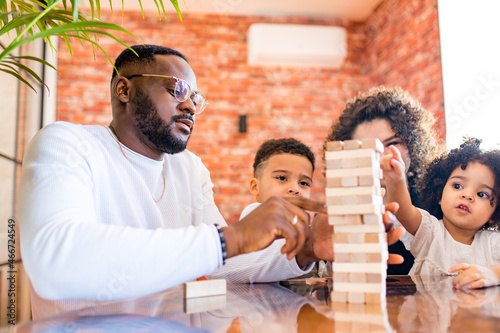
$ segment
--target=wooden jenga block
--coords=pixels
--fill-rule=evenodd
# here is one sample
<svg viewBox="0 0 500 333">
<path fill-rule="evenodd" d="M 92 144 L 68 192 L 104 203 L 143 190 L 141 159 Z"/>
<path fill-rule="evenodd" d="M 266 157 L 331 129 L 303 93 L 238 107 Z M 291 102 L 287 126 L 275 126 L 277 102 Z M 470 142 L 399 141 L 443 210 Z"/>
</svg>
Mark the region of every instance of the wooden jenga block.
<svg viewBox="0 0 500 333">
<path fill-rule="evenodd" d="M 327 170 L 332 169 L 341 169 L 343 166 L 343 160 L 339 159 L 334 159 L 326 161 L 326 166 Z"/>
<path fill-rule="evenodd" d="M 192 281 L 184 283 L 184 298 L 200 297 L 216 295 L 226 294 L 226 279 L 215 279 L 213 280 Z"/>
<path fill-rule="evenodd" d="M 387 269 L 387 265 L 385 262 L 375 263 L 342 263 L 332 262 L 332 268 L 333 272 L 344 273 L 375 273 L 382 274 Z"/>
<path fill-rule="evenodd" d="M 326 200 L 326 205 L 342 205 L 344 197 L 340 196 L 332 196 L 328 197 L 327 195 Z"/>
<path fill-rule="evenodd" d="M 344 144 L 344 142 L 342 141 L 329 141 L 331 142 L 327 142 L 326 147 L 326 151 L 339 151 L 343 150 Z"/>
<path fill-rule="evenodd" d="M 349 235 L 347 234 L 334 234 L 333 233 L 332 238 L 333 243 L 348 243 L 349 241 Z"/>
<path fill-rule="evenodd" d="M 367 283 L 367 273 L 349 273 L 348 282 L 355 283 Z M 342 281 L 337 281 L 340 282 L 344 282 Z"/>
<path fill-rule="evenodd" d="M 345 195 L 343 196 L 327 196 L 326 199 L 327 205 L 346 205 L 367 204 L 371 203 L 376 204 L 382 204 L 383 200 L 381 196 L 377 195 Z"/>
<path fill-rule="evenodd" d="M 365 256 L 365 262 L 370 263 L 380 262 L 384 260 L 384 255 L 383 257 L 382 253 L 367 253 Z"/>
<path fill-rule="evenodd" d="M 338 215 L 333 215 L 328 217 L 328 221 L 330 225 L 359 225 L 363 224 L 362 217 L 359 215 L 344 215 L 336 216 Z"/>
<path fill-rule="evenodd" d="M 348 253 L 338 253 L 334 254 L 334 261 L 336 262 L 343 263 L 347 263 L 351 262 L 350 259 L 350 254 Z"/>
<path fill-rule="evenodd" d="M 330 295 L 331 299 L 330 297 L 331 302 L 340 302 L 345 303 L 347 300 L 347 294 L 346 292 L 342 292 L 332 291 Z"/>
<path fill-rule="evenodd" d="M 384 273 L 379 274 L 375 273 L 367 273 L 366 276 L 366 282 L 369 283 L 385 283 L 386 278 L 386 274 Z"/>
<path fill-rule="evenodd" d="M 358 196 L 352 195 L 350 196 L 343 196 L 341 202 L 342 205 L 354 205 L 359 203 L 358 200 Z"/>
<path fill-rule="evenodd" d="M 380 187 L 380 179 L 382 179 L 378 176 L 359 176 L 358 179 L 359 186 L 375 186 Z"/>
<path fill-rule="evenodd" d="M 365 253 L 349 253 L 349 262 L 356 263 L 363 263 L 367 262 L 367 257 Z"/>
<path fill-rule="evenodd" d="M 340 178 L 327 178 L 327 187 L 330 188 L 342 188 L 342 179 Z"/>
<path fill-rule="evenodd" d="M 358 215 L 375 214 L 379 214 L 384 212 L 380 204 L 363 204 L 361 205 L 335 205 L 327 206 L 328 215 Z"/>
<path fill-rule="evenodd" d="M 344 150 L 355 150 L 360 149 L 362 145 L 362 141 L 358 140 L 344 140 Z"/>
<path fill-rule="evenodd" d="M 333 233 L 380 233 L 385 232 L 385 227 L 381 224 L 363 224 L 361 225 L 337 225 L 333 227 L 334 229 Z"/>
<path fill-rule="evenodd" d="M 359 233 L 354 233 L 350 234 L 347 234 L 349 244 L 350 243 L 358 243 L 356 244 L 362 243 L 366 243 L 365 240 L 366 239 L 365 234 Z M 342 235 L 341 233 L 340 235 Z"/>
<path fill-rule="evenodd" d="M 358 177 L 363 176 L 367 176 L 374 177 L 378 175 L 378 170 L 374 167 L 366 167 L 362 168 L 342 169 L 336 169 L 326 170 L 326 177 L 329 178 L 335 178 L 352 177 L 356 176 Z"/>
<path fill-rule="evenodd" d="M 380 253 L 387 250 L 387 244 L 383 243 L 378 243 L 352 244 L 348 243 L 346 244 L 338 243 L 333 245 L 334 249 L 334 253 Z"/>
<path fill-rule="evenodd" d="M 329 188 L 328 186 L 326 189 L 326 196 L 328 197 L 335 196 L 339 196 L 362 195 L 381 195 L 381 191 L 380 187 L 366 186 L 360 187 L 362 186 L 358 186 L 358 187 L 347 188 L 333 187 Z"/>
<path fill-rule="evenodd" d="M 371 148 L 380 153 L 384 153 L 385 148 L 383 144 L 379 139 L 373 138 L 369 138 L 365 139 L 362 139 L 361 142 L 361 147 L 365 149 Z"/>
<path fill-rule="evenodd" d="M 340 161 L 340 168 L 344 169 L 357 168 L 369 167 L 377 165 L 380 165 L 380 159 L 378 155 L 375 155 L 371 157 L 364 157 L 353 159 L 341 159 L 336 161 Z"/>
<path fill-rule="evenodd" d="M 344 187 L 353 187 L 358 186 L 359 182 L 359 177 L 355 176 L 349 176 L 340 178 L 341 180 L 341 186 Z M 330 179 L 332 178 L 327 178 Z"/>
<path fill-rule="evenodd" d="M 333 281 L 342 282 L 349 282 L 349 275 L 352 273 L 337 273 L 333 272 Z"/>
<path fill-rule="evenodd" d="M 368 243 L 388 242 L 387 241 L 387 235 L 384 231 L 384 233 L 380 233 L 366 234 L 364 236 L 364 241 Z"/>
<path fill-rule="evenodd" d="M 325 159 L 326 161 L 330 160 L 341 159 L 351 159 L 369 157 L 376 156 L 376 153 L 371 149 L 359 149 L 357 150 L 353 150 L 331 151 L 325 151 Z"/>
<path fill-rule="evenodd" d="M 383 214 L 366 214 L 362 216 L 363 223 L 366 224 L 379 224 L 383 223 Z"/>
<path fill-rule="evenodd" d="M 365 303 L 365 294 L 360 292 L 348 292 L 347 295 L 347 301 L 350 303 L 361 303 L 361 304 Z"/>
</svg>

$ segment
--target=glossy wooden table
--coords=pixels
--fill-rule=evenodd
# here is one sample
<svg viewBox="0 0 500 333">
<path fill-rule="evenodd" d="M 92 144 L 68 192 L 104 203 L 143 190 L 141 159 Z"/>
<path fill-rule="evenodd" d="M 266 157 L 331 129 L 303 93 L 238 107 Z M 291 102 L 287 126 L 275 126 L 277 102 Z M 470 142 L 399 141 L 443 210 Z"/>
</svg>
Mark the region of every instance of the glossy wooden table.
<svg viewBox="0 0 500 333">
<path fill-rule="evenodd" d="M 370 331 L 393 332 L 500 332 L 500 287 L 481 289 L 469 293 L 451 289 L 451 278 L 428 279 L 403 276 L 390 276 L 387 281 L 387 304 L 383 307 L 354 304 L 330 303 L 329 298 L 331 281 L 323 279 L 312 279 L 290 280 L 272 284 L 228 285 L 227 295 L 198 299 L 184 300 L 181 286 L 148 296 L 131 300 L 108 302 L 68 301 L 51 302 L 39 299 L 35 301 L 35 316 L 40 318 L 15 328 L 17 332 L 208 332 L 358 332 Z"/>
</svg>

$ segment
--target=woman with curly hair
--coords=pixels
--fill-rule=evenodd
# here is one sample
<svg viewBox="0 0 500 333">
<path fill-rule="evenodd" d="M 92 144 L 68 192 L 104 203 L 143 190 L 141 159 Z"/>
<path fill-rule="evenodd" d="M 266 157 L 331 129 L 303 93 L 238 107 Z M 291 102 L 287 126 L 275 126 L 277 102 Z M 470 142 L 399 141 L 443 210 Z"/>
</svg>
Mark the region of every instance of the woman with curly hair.
<svg viewBox="0 0 500 333">
<path fill-rule="evenodd" d="M 398 148 L 406 165 L 405 173 L 407 180 L 407 184 L 413 200 L 417 202 L 415 187 L 417 181 L 423 171 L 423 167 L 437 155 L 437 144 L 433 130 L 434 120 L 431 114 L 424 110 L 418 102 L 412 99 L 407 92 L 398 87 L 394 88 L 376 87 L 363 94 L 357 96 L 352 102 L 348 103 L 339 118 L 338 122 L 334 123 L 326 140 L 331 141 L 372 138 L 378 138 L 384 145 L 386 149 L 385 153 L 389 153 L 389 147 L 394 146 Z M 415 261 L 408 249 L 413 236 L 406 234 L 396 243 L 389 247 L 389 252 L 403 255 L 404 263 L 397 265 L 389 265 L 387 273 L 391 275 L 407 275 Z M 384 179 L 381 187 L 385 187 Z"/>
<path fill-rule="evenodd" d="M 410 234 L 415 236 L 410 250 L 415 257 L 415 263 L 409 275 L 449 275 L 458 273 L 453 282 L 455 288 L 476 288 L 497 285 L 500 279 L 500 233 L 486 228 L 500 224 L 500 207 L 497 202 L 500 191 L 500 150 L 481 151 L 479 139 L 468 139 L 459 148 L 454 149 L 432 161 L 424 175 L 419 181 L 421 199 L 418 209 L 413 205 L 406 186 L 405 167 L 404 159 L 396 147 L 391 147 L 391 154 L 381 157 L 381 166 L 384 171 L 388 200 L 399 202 L 400 208 L 395 215 Z"/>
</svg>

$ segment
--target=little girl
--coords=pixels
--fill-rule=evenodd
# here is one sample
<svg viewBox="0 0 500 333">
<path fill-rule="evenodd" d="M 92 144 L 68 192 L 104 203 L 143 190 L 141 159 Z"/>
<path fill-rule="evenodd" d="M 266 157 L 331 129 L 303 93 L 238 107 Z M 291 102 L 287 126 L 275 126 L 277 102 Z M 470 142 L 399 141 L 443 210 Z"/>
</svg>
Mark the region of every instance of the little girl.
<svg viewBox="0 0 500 333">
<path fill-rule="evenodd" d="M 406 182 L 404 161 L 396 147 L 391 146 L 391 154 L 381 157 L 381 166 L 386 181 L 388 202 L 397 201 L 401 206 L 396 216 L 409 233 L 415 236 L 410 249 L 415 258 L 415 263 L 409 275 L 447 275 L 458 273 L 453 282 L 454 288 L 477 288 L 499 284 L 500 276 L 500 232 L 485 229 L 500 224 L 500 207 L 497 202 L 500 191 L 500 150 L 483 151 L 479 148 L 480 140 L 468 139 L 459 148 L 455 149 L 431 162 L 426 172 L 420 181 L 420 205 L 423 210 L 412 205 Z"/>
</svg>

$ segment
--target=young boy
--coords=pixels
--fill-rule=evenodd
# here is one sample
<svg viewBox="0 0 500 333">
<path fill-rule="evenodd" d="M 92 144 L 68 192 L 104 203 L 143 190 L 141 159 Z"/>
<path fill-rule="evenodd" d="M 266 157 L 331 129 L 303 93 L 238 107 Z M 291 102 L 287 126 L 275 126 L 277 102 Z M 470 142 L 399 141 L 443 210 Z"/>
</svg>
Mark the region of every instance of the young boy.
<svg viewBox="0 0 500 333">
<path fill-rule="evenodd" d="M 246 207 L 241 214 L 240 219 L 244 217 L 260 204 L 272 196 L 301 196 L 309 198 L 312 184 L 312 180 L 315 164 L 315 157 L 310 148 L 305 145 L 301 142 L 292 138 L 285 138 L 281 139 L 273 139 L 265 141 L 260 147 L 256 154 L 253 166 L 254 170 L 254 177 L 250 182 L 250 191 L 255 197 L 257 202 Z"/>
<path fill-rule="evenodd" d="M 254 170 L 254 178 L 251 179 L 249 188 L 251 193 L 255 196 L 257 202 L 248 205 L 241 213 L 240 220 L 242 219 L 259 205 L 272 196 L 300 196 L 309 198 L 311 193 L 312 179 L 315 166 L 315 157 L 312 151 L 303 143 L 293 138 L 284 138 L 267 140 L 261 145 L 256 154 L 253 166 Z M 309 277 L 326 276 L 331 273 L 331 264 L 321 261 L 316 264 L 314 269 L 301 277 Z"/>
</svg>

